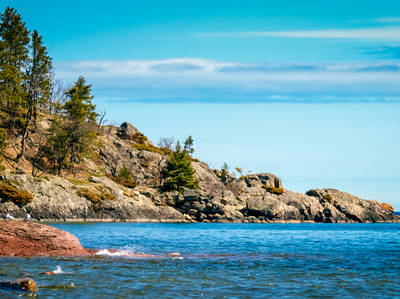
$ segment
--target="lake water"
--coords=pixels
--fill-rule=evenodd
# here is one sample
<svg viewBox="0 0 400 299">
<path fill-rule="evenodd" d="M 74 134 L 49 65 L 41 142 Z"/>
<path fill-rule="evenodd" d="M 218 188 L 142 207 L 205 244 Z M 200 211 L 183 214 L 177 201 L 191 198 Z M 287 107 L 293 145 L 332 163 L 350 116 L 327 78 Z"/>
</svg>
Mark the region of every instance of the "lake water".
<svg viewBox="0 0 400 299">
<path fill-rule="evenodd" d="M 40 287 L 38 298 L 131 298 L 136 297 L 159 298 L 208 298 L 321 297 L 335 298 L 350 297 L 362 298 L 381 297 L 400 297 L 400 224 L 220 224 L 198 223 L 194 224 L 130 223 L 97 223 L 93 224 L 51 224 L 77 235 L 84 247 L 102 249 L 120 249 L 115 254 L 102 250 L 104 255 L 84 258 L 0 258 L 0 281 L 27 276 L 33 277 Z M 0 290 L 0 298 L 16 298 L 22 293 Z M 156 256 L 138 258 L 132 257 L 135 252 L 148 253 Z M 49 276 L 39 273 L 56 269 L 63 273 Z M 180 252 L 172 256 L 167 254 Z"/>
</svg>

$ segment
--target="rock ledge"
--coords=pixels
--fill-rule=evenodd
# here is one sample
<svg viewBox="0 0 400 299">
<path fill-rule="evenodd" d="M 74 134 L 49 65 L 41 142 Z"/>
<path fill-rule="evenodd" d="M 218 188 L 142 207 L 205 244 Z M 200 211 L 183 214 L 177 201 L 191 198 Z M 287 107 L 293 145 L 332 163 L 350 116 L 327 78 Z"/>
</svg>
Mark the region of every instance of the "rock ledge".
<svg viewBox="0 0 400 299">
<path fill-rule="evenodd" d="M 83 248 L 77 238 L 73 235 L 65 231 L 46 225 L 36 223 L 13 220 L 0 220 L 0 256 L 30 257 L 35 256 L 80 256 L 91 255 L 90 251 Z"/>
</svg>

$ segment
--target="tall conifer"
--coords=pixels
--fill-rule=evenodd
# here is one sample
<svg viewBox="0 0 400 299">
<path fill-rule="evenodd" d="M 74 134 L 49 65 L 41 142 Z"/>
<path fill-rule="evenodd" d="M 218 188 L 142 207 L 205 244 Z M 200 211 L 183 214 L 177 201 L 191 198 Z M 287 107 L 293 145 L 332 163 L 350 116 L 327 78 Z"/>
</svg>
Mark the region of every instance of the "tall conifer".
<svg viewBox="0 0 400 299">
<path fill-rule="evenodd" d="M 33 120 L 35 129 L 36 127 L 37 113 L 39 106 L 47 103 L 50 95 L 52 80 L 51 74 L 52 64 L 51 59 L 48 55 L 46 47 L 42 44 L 42 38 L 35 29 L 32 35 L 31 52 L 31 57 L 30 62 L 27 68 L 26 77 L 26 104 L 27 106 L 24 112 L 24 117 L 25 119 L 21 134 L 22 135 L 21 146 L 21 150 L 16 159 L 17 161 L 24 155 L 25 147 L 25 141 L 28 136 L 28 129 Z"/>
<path fill-rule="evenodd" d="M 17 124 L 21 125 L 23 121 L 21 114 L 26 106 L 26 92 L 24 88 L 25 72 L 29 58 L 28 54 L 29 34 L 24 22 L 22 22 L 21 17 L 13 8 L 7 7 L 2 15 L 0 15 L 0 101 L 2 113 L 2 117 L 5 121 L 8 128 L 11 129 Z"/>
</svg>

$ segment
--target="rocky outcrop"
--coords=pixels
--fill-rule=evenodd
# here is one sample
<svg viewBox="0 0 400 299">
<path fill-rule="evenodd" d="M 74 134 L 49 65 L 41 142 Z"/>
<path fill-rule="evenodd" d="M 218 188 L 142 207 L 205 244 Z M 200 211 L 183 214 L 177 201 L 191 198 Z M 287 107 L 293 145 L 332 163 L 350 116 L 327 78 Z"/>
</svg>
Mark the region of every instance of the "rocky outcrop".
<svg viewBox="0 0 400 299">
<path fill-rule="evenodd" d="M 124 123 L 118 128 L 110 126 L 103 128 L 103 134 L 99 136 L 99 145 L 93 146 L 95 157 L 84 161 L 81 166 L 89 175 L 75 178 L 62 178 L 46 174 L 36 177 L 20 172 L 3 171 L 0 180 L 21 190 L 26 190 L 33 195 L 33 200 L 25 206 L 0 197 L 0 215 L 8 213 L 21 219 L 28 211 L 35 220 L 66 221 L 164 221 L 175 222 L 192 221 L 265 222 L 288 221 L 337 222 L 369 222 L 394 221 L 393 208 L 389 205 L 361 199 L 347 193 L 332 189 L 311 190 L 304 194 L 294 192 L 284 189 L 281 179 L 270 173 L 260 173 L 247 175 L 237 178 L 229 173 L 222 180 L 207 164 L 193 159 L 192 165 L 199 180 L 199 190 L 185 190 L 182 194 L 175 192 L 160 192 L 158 187 L 160 183 L 160 171 L 166 160 L 165 152 L 156 147 L 141 133 L 129 123 Z M 115 178 L 123 167 L 132 173 L 135 183 L 131 186 L 119 184 Z"/>
<path fill-rule="evenodd" d="M 139 132 L 135 127 L 130 124 L 126 122 L 125 122 L 121 124 L 117 131 L 117 136 L 122 139 L 132 139 L 135 134 Z"/>
<path fill-rule="evenodd" d="M 78 239 L 70 233 L 60 230 L 56 228 L 36 223 L 25 222 L 13 220 L 2 220 L 0 223 L 0 256 L 16 256 L 20 257 L 43 256 L 81 256 L 88 255 L 91 253 L 82 247 Z"/>
<path fill-rule="evenodd" d="M 23 208 L 11 202 L 5 202 L 0 205 L 0 213 L 4 215 L 8 213 L 18 218 L 23 218 L 28 211 L 31 214 L 32 218 L 37 220 L 64 221 L 83 221 L 98 220 L 111 221 L 115 220 L 122 221 L 126 220 L 135 221 L 166 221 L 175 222 L 184 221 L 185 217 L 175 209 L 169 206 L 156 206 L 148 196 L 150 194 L 145 192 L 142 193 L 119 185 L 107 177 L 89 177 L 88 182 L 83 182 L 63 179 L 58 177 L 44 178 L 35 178 L 27 174 L 21 175 L 8 173 L 4 173 L 2 179 L 19 186 L 19 187 L 27 190 L 34 195 L 34 200 Z M 98 202 L 89 196 L 97 194 L 102 195 Z M 83 196 L 81 190 L 85 190 Z"/>
<path fill-rule="evenodd" d="M 328 220 L 332 220 L 334 222 L 339 219 L 342 221 L 350 220 L 356 222 L 379 222 L 393 219 L 393 211 L 391 206 L 386 204 L 379 204 L 378 202 L 374 201 L 363 200 L 351 194 L 334 189 L 315 189 L 307 192 L 307 194 L 317 198 L 322 206 L 324 207 L 324 215 Z"/>
</svg>

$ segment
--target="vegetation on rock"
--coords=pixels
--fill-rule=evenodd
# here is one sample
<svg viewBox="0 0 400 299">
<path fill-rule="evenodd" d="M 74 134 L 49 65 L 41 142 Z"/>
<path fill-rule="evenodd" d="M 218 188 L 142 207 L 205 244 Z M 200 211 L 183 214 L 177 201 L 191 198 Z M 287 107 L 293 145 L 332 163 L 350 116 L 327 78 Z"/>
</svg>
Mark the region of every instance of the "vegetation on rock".
<svg viewBox="0 0 400 299">
<path fill-rule="evenodd" d="M 332 202 L 333 200 L 332 196 L 328 194 L 326 194 L 322 196 L 323 199 L 329 202 Z"/>
<path fill-rule="evenodd" d="M 28 204 L 28 203 L 32 202 L 33 199 L 33 195 L 26 190 L 22 189 L 18 189 L 15 187 L 9 184 L 5 183 L 1 183 L 0 186 L 0 197 L 2 201 L 11 202 L 19 206 L 23 206 Z"/>
<path fill-rule="evenodd" d="M 130 170 L 125 166 L 123 166 L 120 170 L 117 177 L 111 177 L 115 182 L 129 188 L 135 188 L 137 185 L 137 183 L 134 178 Z"/>
<path fill-rule="evenodd" d="M 283 188 L 278 188 L 265 185 L 261 186 L 268 192 L 272 194 L 279 195 L 283 194 L 284 192 Z"/>
<path fill-rule="evenodd" d="M 194 151 L 192 147 L 193 143 L 190 136 L 190 141 L 189 138 L 184 142 L 188 144 L 183 149 L 178 141 L 176 144 L 175 150 L 171 153 L 166 161 L 164 168 L 161 171 L 161 175 L 164 181 L 162 188 L 166 191 L 175 190 L 182 192 L 184 187 L 191 189 L 197 189 L 199 182 L 195 177 L 193 168 L 191 164 L 191 159 L 189 155 L 189 151 L 193 153 Z M 189 146 L 190 142 L 192 144 Z"/>
<path fill-rule="evenodd" d="M 73 87 L 69 89 L 66 93 L 68 99 L 62 108 L 63 115 L 56 117 L 52 120 L 52 124 L 48 130 L 47 135 L 47 143 L 39 149 L 38 158 L 42 160 L 42 164 L 48 161 L 48 166 L 56 175 L 61 175 L 61 170 L 75 163 L 80 163 L 82 158 L 90 152 L 90 147 L 96 137 L 96 119 L 97 115 L 95 111 L 95 105 L 90 101 L 94 97 L 90 94 L 91 90 L 91 86 L 86 84 L 84 78 L 80 77 L 75 83 Z"/>
<path fill-rule="evenodd" d="M 221 181 L 225 184 L 228 178 L 229 174 L 229 167 L 227 163 L 224 163 L 221 168 L 220 170 L 214 170 L 214 173 L 219 177 Z"/>
<path fill-rule="evenodd" d="M 77 195 L 78 195 L 85 198 L 93 203 L 99 203 L 103 201 L 104 200 L 115 200 L 115 196 L 111 193 L 110 192 L 103 189 L 94 191 L 89 189 L 90 188 L 81 188 L 77 191 Z"/>
</svg>

